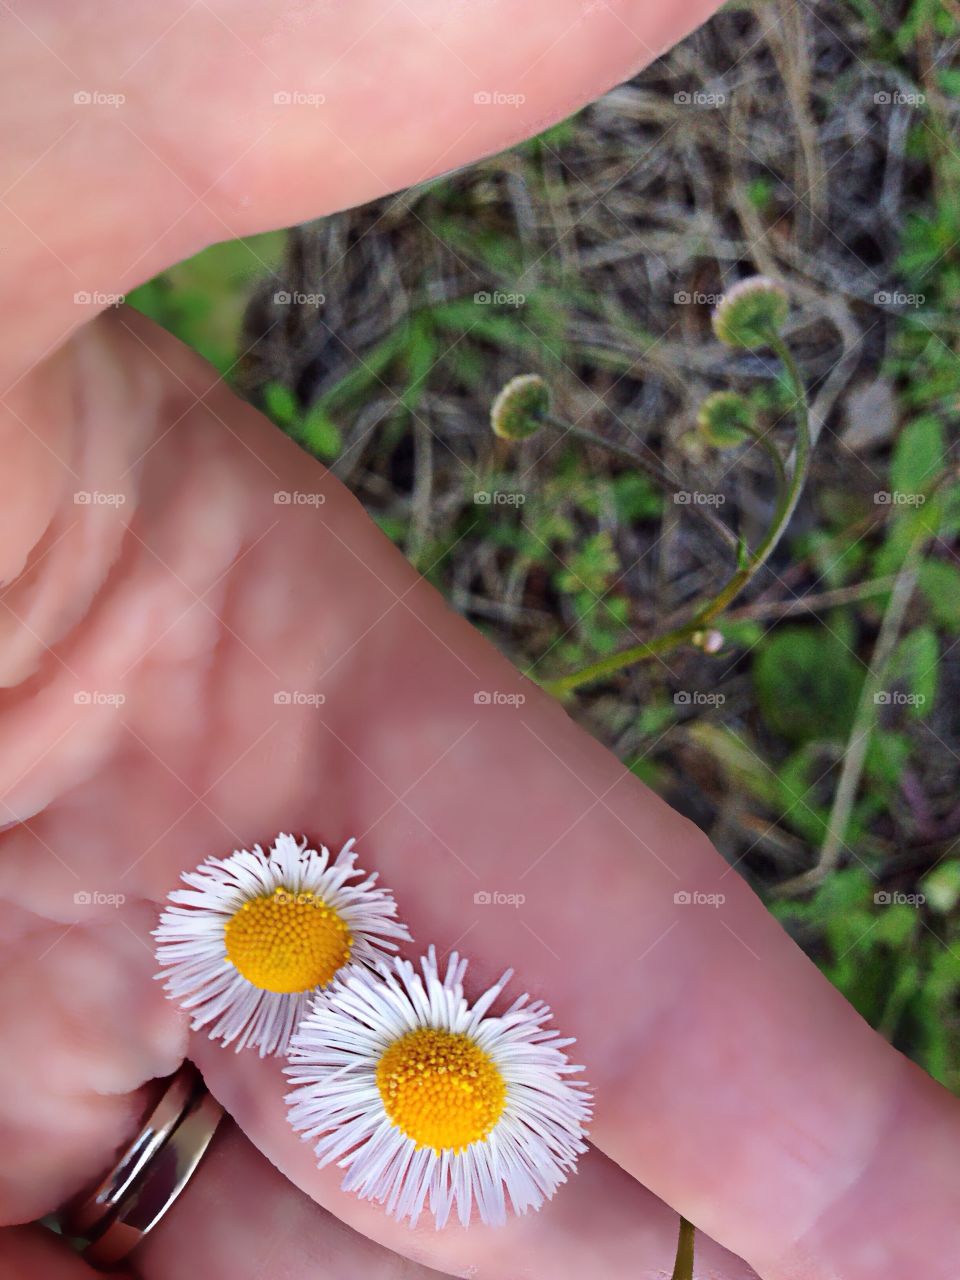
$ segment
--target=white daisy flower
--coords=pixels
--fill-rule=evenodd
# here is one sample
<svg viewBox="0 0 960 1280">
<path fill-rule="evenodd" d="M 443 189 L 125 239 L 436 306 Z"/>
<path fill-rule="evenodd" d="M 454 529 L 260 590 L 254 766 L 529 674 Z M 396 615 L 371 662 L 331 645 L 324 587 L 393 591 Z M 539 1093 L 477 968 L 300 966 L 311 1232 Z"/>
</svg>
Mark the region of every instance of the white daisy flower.
<svg viewBox="0 0 960 1280">
<path fill-rule="evenodd" d="M 306 1141 L 319 1138 L 314 1149 L 321 1167 L 335 1160 L 346 1172 L 343 1189 L 385 1204 L 389 1213 L 413 1226 L 428 1203 L 438 1229 L 445 1224 L 454 1206 L 461 1225 L 469 1224 L 474 1204 L 483 1223 L 498 1224 L 505 1220 L 507 1199 L 516 1213 L 538 1208 L 555 1193 L 586 1148 L 584 1127 L 592 1108 L 585 1084 L 568 1079 L 583 1068 L 570 1065 L 562 1049 L 574 1042 L 543 1026 L 553 1017 L 548 1005 L 521 995 L 500 1017 L 487 1014 L 511 976 L 510 970 L 471 1006 L 464 996 L 462 982 L 468 963 L 453 953 L 441 979 L 434 947 L 421 962 L 422 978 L 410 962 L 396 958 L 374 971 L 345 970 L 317 1000 L 291 1041 L 287 1073 L 295 1087 L 287 1097 L 290 1122 Z"/>
<path fill-rule="evenodd" d="M 241 1049 L 258 1046 L 260 1056 L 285 1052 L 293 1031 L 306 1012 L 315 992 L 329 983 L 347 964 L 374 964 L 410 934 L 396 919 L 396 904 L 389 891 L 375 886 L 377 878 L 357 868 L 352 838 L 334 860 L 324 845 L 319 852 L 282 833 L 266 854 L 258 844 L 224 859 L 208 858 L 200 867 L 181 876 L 189 888 L 173 891 L 155 932 L 157 958 L 168 995 L 190 1012 L 194 1030 L 209 1026 L 209 1036 Z"/>
</svg>

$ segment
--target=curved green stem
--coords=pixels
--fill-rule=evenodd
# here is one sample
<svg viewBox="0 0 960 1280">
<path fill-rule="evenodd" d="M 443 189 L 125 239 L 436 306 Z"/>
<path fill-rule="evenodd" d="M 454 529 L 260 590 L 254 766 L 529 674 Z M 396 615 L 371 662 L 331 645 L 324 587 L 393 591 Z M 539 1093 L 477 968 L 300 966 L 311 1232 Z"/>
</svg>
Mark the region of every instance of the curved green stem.
<svg viewBox="0 0 960 1280">
<path fill-rule="evenodd" d="M 676 1260 L 671 1280 L 693 1280 L 695 1227 L 681 1216 Z"/>
<path fill-rule="evenodd" d="M 806 392 L 798 369 L 790 352 L 778 335 L 771 335 L 769 345 L 783 363 L 795 397 L 793 408 L 797 419 L 797 432 L 793 466 L 787 481 L 781 458 L 778 473 L 779 497 L 770 528 L 758 547 L 712 598 L 684 623 L 647 641 L 608 656 L 556 680 L 544 682 L 543 687 L 556 696 L 563 696 L 583 685 L 614 674 L 635 663 L 660 655 L 685 641 L 724 611 L 767 561 L 782 537 L 796 508 L 807 477 L 810 452 L 810 426 Z"/>
</svg>

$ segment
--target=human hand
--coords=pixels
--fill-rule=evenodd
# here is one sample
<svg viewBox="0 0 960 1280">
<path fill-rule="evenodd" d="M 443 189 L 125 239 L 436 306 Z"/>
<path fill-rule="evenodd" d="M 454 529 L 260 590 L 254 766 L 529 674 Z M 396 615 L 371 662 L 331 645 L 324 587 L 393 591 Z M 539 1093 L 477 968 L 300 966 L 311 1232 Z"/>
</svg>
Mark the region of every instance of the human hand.
<svg viewBox="0 0 960 1280">
<path fill-rule="evenodd" d="M 8 828 L 2 837 L 2 1219 L 13 1224 L 43 1214 L 100 1172 L 137 1123 L 144 1081 L 171 1072 L 188 1052 L 245 1133 L 224 1132 L 173 1211 L 134 1259 L 143 1275 L 289 1273 L 421 1275 L 421 1266 L 481 1276 L 663 1275 L 671 1263 L 677 1219 L 644 1185 L 772 1279 L 953 1276 L 958 1169 L 956 1103 L 873 1034 L 825 983 L 705 841 L 507 665 L 422 582 L 331 477 L 228 391 L 196 356 L 133 313 L 109 311 L 91 323 L 75 294 L 117 294 L 205 243 L 332 211 L 508 145 L 624 77 L 708 12 L 710 6 L 526 4 L 521 29 L 505 0 L 472 10 L 368 1 L 345 11 L 235 2 L 63 17 L 52 3 L 4 16 L 10 70 L 1 110 L 18 132 L 5 163 L 1 266 L 8 323 L 2 379 L 7 456 L 3 510 L 3 779 Z M 181 870 L 282 829 L 307 832 L 333 845 L 358 835 L 363 864 L 380 869 L 419 942 L 465 950 L 477 989 L 507 966 L 555 1007 L 596 1092 L 595 1146 L 578 1176 L 542 1212 L 504 1227 L 411 1231 L 340 1191 L 337 1171 L 320 1171 L 285 1122 L 281 1067 L 188 1036 L 183 1015 L 161 997 L 149 933 Z M 51 1243 L 13 1232 L 0 1249 L 14 1274 L 84 1273 L 76 1259 L 35 1260 Z M 739 1280 L 750 1270 L 704 1240 L 697 1274 Z M 697 912 L 673 902 L 678 890 L 722 891 L 723 910 Z M 497 87 L 527 97 L 519 107 L 474 107 L 473 92 Z M 482 889 L 524 893 L 523 910 L 475 905 Z M 324 110 L 274 104 L 275 92 L 325 93 Z M 275 705 L 278 689 L 324 693 L 323 707 Z M 524 694 L 523 706 L 476 706 L 478 690 Z M 277 490 L 323 495 L 323 506 L 276 506 Z M 127 95 L 123 105 L 72 102 L 75 92 Z M 87 891 L 126 896 L 122 907 L 75 902 Z M 77 492 L 124 496 L 123 505 L 74 502 Z"/>
</svg>

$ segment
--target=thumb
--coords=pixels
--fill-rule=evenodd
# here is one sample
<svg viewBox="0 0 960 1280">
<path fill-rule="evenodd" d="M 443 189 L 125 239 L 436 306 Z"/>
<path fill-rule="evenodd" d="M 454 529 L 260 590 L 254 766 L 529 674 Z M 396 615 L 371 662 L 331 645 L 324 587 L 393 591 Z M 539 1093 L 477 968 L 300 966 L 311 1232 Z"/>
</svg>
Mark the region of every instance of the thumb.
<svg viewBox="0 0 960 1280">
<path fill-rule="evenodd" d="M 111 0 L 98 7 L 96 20 L 46 0 L 31 9 L 29 24 L 8 8 L 3 18 L 7 90 L 0 96 L 0 112 L 12 141 L 0 162 L 0 230 L 7 297 L 31 297 L 30 312 L 11 335 L 21 362 L 58 343 L 111 299 L 207 244 L 298 222 L 396 190 L 510 145 L 574 110 L 658 56 L 716 9 L 719 0 L 618 0 L 586 6 L 581 0 L 525 0 L 521 11 L 509 0 L 454 6 L 447 0 L 356 0 L 352 5 L 295 5 L 286 0 L 224 0 L 168 6 L 134 6 Z"/>
</svg>

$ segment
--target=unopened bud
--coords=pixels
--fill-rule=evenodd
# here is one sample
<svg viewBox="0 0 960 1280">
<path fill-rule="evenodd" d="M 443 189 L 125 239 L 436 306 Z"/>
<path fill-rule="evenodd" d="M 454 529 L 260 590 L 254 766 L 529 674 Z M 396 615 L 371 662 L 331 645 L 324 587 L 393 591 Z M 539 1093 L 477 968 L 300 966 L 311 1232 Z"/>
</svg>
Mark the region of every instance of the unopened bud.
<svg viewBox="0 0 960 1280">
<path fill-rule="evenodd" d="M 509 440 L 525 440 L 537 432 L 550 408 L 550 390 L 543 378 L 535 374 L 515 376 L 507 382 L 495 398 L 491 410 L 491 427 L 496 436 Z"/>
<path fill-rule="evenodd" d="M 781 286 L 767 277 L 755 276 L 738 282 L 726 294 L 713 313 L 712 322 L 714 333 L 726 345 L 736 348 L 752 349 L 769 346 L 771 338 L 779 334 L 786 320 L 789 309 L 788 295 Z"/>
<path fill-rule="evenodd" d="M 697 424 L 705 440 L 714 447 L 720 449 L 732 448 L 740 444 L 753 425 L 753 412 L 749 403 L 744 397 L 733 391 L 717 391 L 708 396 L 700 406 L 697 417 Z"/>
</svg>

